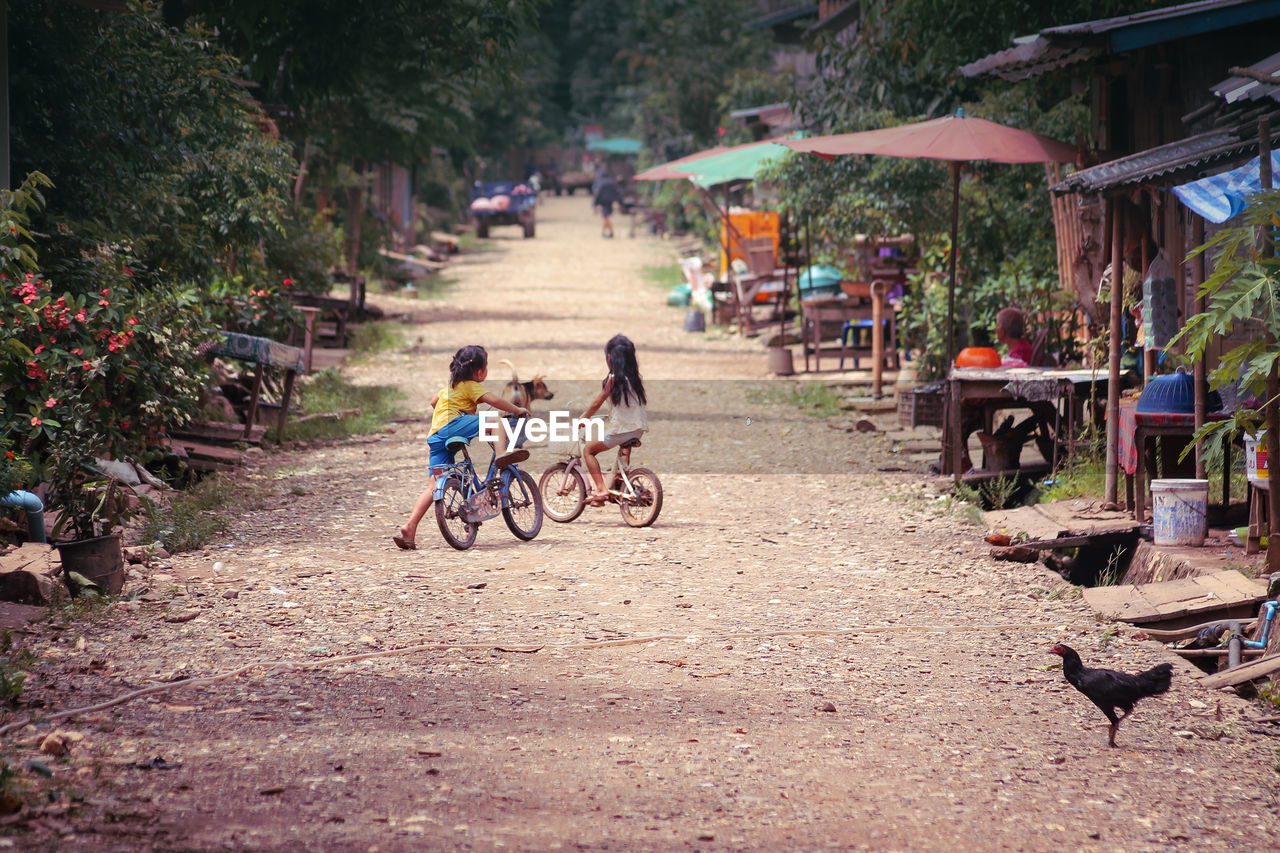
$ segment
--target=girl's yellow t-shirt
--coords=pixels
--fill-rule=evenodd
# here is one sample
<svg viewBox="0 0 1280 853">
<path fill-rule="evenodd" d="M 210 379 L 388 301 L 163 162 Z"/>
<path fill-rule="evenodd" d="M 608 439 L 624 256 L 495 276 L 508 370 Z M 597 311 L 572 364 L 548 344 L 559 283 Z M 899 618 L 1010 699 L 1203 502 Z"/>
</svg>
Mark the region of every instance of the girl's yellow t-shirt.
<svg viewBox="0 0 1280 853">
<path fill-rule="evenodd" d="M 453 387 L 447 386 L 440 392 L 434 409 L 432 423 L 428 435 L 433 435 L 458 415 L 475 413 L 478 401 L 486 392 L 482 385 L 476 381 L 466 380 Z"/>
</svg>

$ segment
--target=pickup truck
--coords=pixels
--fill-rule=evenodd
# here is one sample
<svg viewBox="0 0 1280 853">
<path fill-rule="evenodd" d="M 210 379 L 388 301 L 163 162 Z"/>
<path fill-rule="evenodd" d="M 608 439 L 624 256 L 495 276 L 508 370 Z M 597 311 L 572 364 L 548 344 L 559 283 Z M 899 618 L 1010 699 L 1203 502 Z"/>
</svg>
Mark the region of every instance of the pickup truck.
<svg viewBox="0 0 1280 853">
<path fill-rule="evenodd" d="M 594 180 L 592 175 L 585 171 L 576 170 L 566 172 L 558 176 L 558 185 L 555 194 L 560 195 L 562 191 L 572 196 L 576 190 L 581 189 L 590 192 Z"/>
<path fill-rule="evenodd" d="M 535 237 L 537 193 L 527 184 L 520 182 L 501 182 L 485 183 L 477 182 L 471 189 L 470 213 L 476 236 L 482 239 L 488 238 L 491 227 L 497 225 L 517 225 L 522 227 L 525 239 Z"/>
</svg>

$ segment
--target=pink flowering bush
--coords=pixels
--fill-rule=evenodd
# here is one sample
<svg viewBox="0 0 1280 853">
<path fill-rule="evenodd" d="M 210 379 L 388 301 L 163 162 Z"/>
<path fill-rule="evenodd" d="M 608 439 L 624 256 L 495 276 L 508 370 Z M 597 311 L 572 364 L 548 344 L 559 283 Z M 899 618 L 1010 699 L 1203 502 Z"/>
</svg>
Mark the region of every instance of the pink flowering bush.
<svg viewBox="0 0 1280 853">
<path fill-rule="evenodd" d="M 0 316 L 0 433 L 31 463 L 35 480 L 50 483 L 49 508 L 61 510 L 78 537 L 95 535 L 92 499 L 84 490 L 89 464 L 97 457 L 146 459 L 166 425 L 180 423 L 194 413 L 205 370 L 196 348 L 211 337 L 213 323 L 192 289 L 161 293 L 135 290 L 128 261 L 110 247 L 102 247 L 80 259 L 94 288 L 64 288 L 31 267 L 34 260 L 22 254 L 25 220 L 21 202 L 5 193 L 0 202 L 0 243 L 9 247 L 0 275 L 0 290 L 6 309 Z"/>
</svg>

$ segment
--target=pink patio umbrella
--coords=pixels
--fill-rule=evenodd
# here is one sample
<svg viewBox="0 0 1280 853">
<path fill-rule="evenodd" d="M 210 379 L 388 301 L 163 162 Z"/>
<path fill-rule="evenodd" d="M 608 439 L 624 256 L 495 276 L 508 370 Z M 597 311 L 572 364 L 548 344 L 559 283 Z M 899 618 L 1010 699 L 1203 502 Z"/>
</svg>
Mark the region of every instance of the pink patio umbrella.
<svg viewBox="0 0 1280 853">
<path fill-rule="evenodd" d="M 961 109 L 954 115 L 912 124 L 857 133 L 777 141 L 797 151 L 813 153 L 828 159 L 839 155 L 862 154 L 949 161 L 952 183 L 952 248 L 949 273 L 947 365 L 954 359 L 954 304 L 959 222 L 959 178 L 961 162 L 980 160 L 1008 163 L 1071 162 L 1077 158 L 1073 147 L 1039 134 L 1014 128 L 979 118 L 965 116 Z"/>
</svg>

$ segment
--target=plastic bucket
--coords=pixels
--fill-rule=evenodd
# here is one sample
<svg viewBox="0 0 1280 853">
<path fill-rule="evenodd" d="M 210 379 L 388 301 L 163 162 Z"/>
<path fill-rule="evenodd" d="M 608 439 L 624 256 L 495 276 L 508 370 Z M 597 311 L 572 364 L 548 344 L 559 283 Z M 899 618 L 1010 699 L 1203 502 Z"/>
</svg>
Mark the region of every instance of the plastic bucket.
<svg viewBox="0 0 1280 853">
<path fill-rule="evenodd" d="M 1252 438 L 1246 435 L 1244 438 L 1247 480 L 1251 483 L 1257 484 L 1268 479 L 1269 474 L 1268 467 L 1267 452 L 1265 442 L 1265 430 L 1261 430 Z"/>
<path fill-rule="evenodd" d="M 1153 540 L 1156 545 L 1199 546 L 1203 544 L 1207 531 L 1208 479 L 1157 479 L 1150 482 L 1153 501 Z"/>
</svg>

